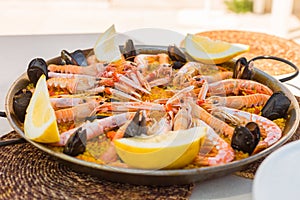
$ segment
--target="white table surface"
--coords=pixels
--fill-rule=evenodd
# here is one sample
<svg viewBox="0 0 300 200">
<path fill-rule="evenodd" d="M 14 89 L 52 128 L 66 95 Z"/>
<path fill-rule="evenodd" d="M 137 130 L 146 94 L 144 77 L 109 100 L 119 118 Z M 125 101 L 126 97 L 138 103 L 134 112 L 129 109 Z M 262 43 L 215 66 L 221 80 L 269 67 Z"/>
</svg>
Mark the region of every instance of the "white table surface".
<svg viewBox="0 0 300 200">
<path fill-rule="evenodd" d="M 98 36 L 97 34 L 83 34 L 85 35 L 77 34 L 71 35 L 45 35 L 23 36 L 0 36 L 0 67 L 1 71 L 0 88 L 0 110 L 4 112 L 4 103 L 7 92 L 10 86 L 17 77 L 26 71 L 28 63 L 34 58 L 39 57 L 46 59 L 54 57 L 59 55 L 61 50 L 64 49 L 72 51 L 78 49 L 89 48 L 93 46 Z M 240 200 L 238 199 L 249 200 L 253 198 L 251 194 L 253 181 L 233 175 L 229 175 L 224 177 L 200 183 L 196 183 L 195 189 L 193 191 L 191 198 L 196 200 L 201 199 L 209 199 L 214 200 L 218 199 L 225 200 Z M 0 121 L 0 135 L 11 131 L 12 129 L 6 119 L 2 118 Z"/>
</svg>

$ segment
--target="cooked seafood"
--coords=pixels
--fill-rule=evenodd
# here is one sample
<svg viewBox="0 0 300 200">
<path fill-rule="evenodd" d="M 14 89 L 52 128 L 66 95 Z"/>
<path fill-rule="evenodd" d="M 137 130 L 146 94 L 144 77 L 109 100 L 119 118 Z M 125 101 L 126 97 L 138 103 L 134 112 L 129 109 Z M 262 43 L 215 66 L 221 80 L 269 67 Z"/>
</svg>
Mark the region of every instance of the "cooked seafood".
<svg viewBox="0 0 300 200">
<path fill-rule="evenodd" d="M 134 58 L 137 54 L 133 41 L 130 39 L 128 39 L 125 43 L 123 50 L 123 54 L 125 59 L 130 61 L 134 61 Z"/>
<path fill-rule="evenodd" d="M 80 128 L 75 131 L 75 132 L 68 140 L 64 148 L 63 153 L 73 156 L 76 156 L 85 152 L 86 148 L 87 137 L 86 130 L 81 128 Z"/>
<path fill-rule="evenodd" d="M 215 66 L 207 65 L 189 60 L 181 49 L 174 45 L 170 45 L 165 53 L 151 54 L 139 54 L 132 40 L 128 40 L 122 50 L 123 59 L 113 63 L 101 63 L 92 55 L 86 58 L 81 50 L 70 53 L 65 50 L 61 51 L 61 59 L 63 64 L 50 64 L 46 67 L 49 71 L 33 67 L 28 70 L 31 76 L 30 81 L 34 83 L 41 73 L 45 73 L 49 76 L 47 81 L 51 104 L 55 111 L 56 118 L 61 131 L 59 142 L 50 145 L 55 146 L 60 146 L 66 154 L 83 159 L 91 155 L 98 163 L 113 164 L 117 161 L 122 162 L 117 155 L 112 141 L 127 137 L 150 137 L 171 131 L 186 130 L 194 127 L 203 126 L 207 128 L 207 134 L 198 154 L 191 164 L 195 167 L 220 165 L 225 164 L 239 158 L 237 152 L 241 152 L 248 156 L 256 153 L 272 145 L 281 138 L 283 127 L 279 127 L 272 119 L 285 117 L 290 104 L 290 100 L 279 92 L 274 93 L 269 87 L 252 79 L 253 75 L 252 64 L 247 62 L 245 58 L 238 58 L 233 71 L 221 65 Z M 27 102 L 30 95 L 26 92 L 15 95 L 16 103 L 19 98 Z M 37 59 L 29 66 L 45 66 L 43 61 Z M 252 109 L 260 110 L 256 114 L 247 111 Z M 15 113 L 23 106 L 16 104 Z M 261 110 L 263 117 L 259 114 Z"/>
<path fill-rule="evenodd" d="M 46 78 L 48 78 L 48 73 L 46 61 L 41 58 L 34 58 L 29 64 L 27 70 L 27 74 L 30 81 L 32 83 L 35 85 L 37 82 L 39 78 L 42 74 L 45 74 Z"/>
<path fill-rule="evenodd" d="M 254 67 L 253 62 L 251 62 L 249 63 L 245 57 L 241 57 L 236 61 L 235 66 L 233 70 L 233 78 L 242 79 L 246 79 L 251 80 L 253 78 L 254 74 Z"/>
<path fill-rule="evenodd" d="M 231 143 L 231 145 L 234 149 L 242 151 L 251 155 L 258 143 L 260 139 L 260 130 L 258 125 L 254 122 L 250 122 L 243 126 L 237 126 L 234 131 Z"/>
<path fill-rule="evenodd" d="M 119 127 L 129 120 L 133 117 L 133 113 L 123 113 L 121 114 L 120 114 L 105 118 L 101 119 L 97 119 L 91 122 L 88 121 L 84 123 L 78 127 L 71 129 L 65 132 L 61 133 L 60 137 L 60 141 L 57 143 L 52 144 L 52 145 L 57 146 L 65 146 L 69 138 L 80 128 L 85 129 L 86 131 L 87 136 L 87 140 L 89 140 L 98 136 L 105 133 L 106 130 L 112 129 L 116 127 Z"/>
<path fill-rule="evenodd" d="M 224 97 L 218 96 L 213 96 L 209 97 L 202 102 L 204 103 L 200 106 L 206 107 L 204 108 L 209 109 L 213 107 L 214 106 L 223 106 L 231 108 L 240 109 L 244 107 L 248 107 L 247 108 L 255 106 L 265 105 L 268 100 L 270 97 L 270 95 L 262 94 L 258 94 L 260 93 L 256 94 L 243 95 L 235 96 L 228 96 Z"/>
<path fill-rule="evenodd" d="M 209 84 L 209 90 L 210 96 L 213 95 L 220 95 L 224 94 L 224 90 L 226 95 L 230 94 L 234 94 L 237 95 L 244 92 L 244 93 L 249 94 L 259 93 L 263 94 L 272 95 L 272 90 L 265 85 L 262 84 L 252 80 L 236 79 L 227 79 L 219 81 Z"/>
<path fill-rule="evenodd" d="M 235 109 L 220 106 L 213 109 L 213 113 L 216 115 L 221 116 L 233 123 L 237 125 L 242 125 L 246 124 L 250 122 L 254 122 L 257 123 L 261 130 L 261 135 L 263 135 L 264 139 L 259 142 L 257 146 L 257 150 L 256 152 L 261 150 L 270 146 L 276 142 L 280 139 L 282 135 L 282 131 L 278 125 L 272 121 L 264 117 L 251 113 Z M 230 140 L 233 136 L 233 132 L 232 134 Z"/>
<path fill-rule="evenodd" d="M 87 66 L 87 61 L 85 56 L 82 50 L 81 51 L 80 49 L 75 51 L 71 53 L 67 52 L 69 51 L 63 50 L 61 52 L 61 56 L 62 64 L 64 65 L 68 64 L 73 65 L 83 66 Z"/>
<path fill-rule="evenodd" d="M 14 95 L 13 100 L 13 108 L 16 115 L 21 122 L 24 122 L 26 111 L 27 108 L 29 104 L 30 100 L 32 96 L 32 92 L 28 90 L 24 89 L 21 89 Z"/>
<path fill-rule="evenodd" d="M 169 45 L 168 50 L 168 55 L 173 62 L 172 64 L 172 68 L 176 69 L 180 69 L 187 61 L 186 56 L 182 50 L 175 45 Z"/>
<path fill-rule="evenodd" d="M 268 100 L 265 106 L 263 107 L 262 112 L 262 116 L 263 116 L 271 120 L 274 120 L 278 118 L 282 118 L 285 117 L 291 103 L 291 102 L 281 91 L 273 93 L 273 94 Z"/>
</svg>

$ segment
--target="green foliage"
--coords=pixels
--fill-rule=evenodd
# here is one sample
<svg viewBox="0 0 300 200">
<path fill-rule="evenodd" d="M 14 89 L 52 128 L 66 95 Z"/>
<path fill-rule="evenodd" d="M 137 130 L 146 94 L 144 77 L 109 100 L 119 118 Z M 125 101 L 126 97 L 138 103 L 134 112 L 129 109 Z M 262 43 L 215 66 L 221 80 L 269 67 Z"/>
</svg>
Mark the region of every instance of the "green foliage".
<svg viewBox="0 0 300 200">
<path fill-rule="evenodd" d="M 227 9 L 233 12 L 237 13 L 241 13 L 252 12 L 253 8 L 253 4 L 252 0 L 225 0 L 224 2 L 227 7 Z"/>
</svg>

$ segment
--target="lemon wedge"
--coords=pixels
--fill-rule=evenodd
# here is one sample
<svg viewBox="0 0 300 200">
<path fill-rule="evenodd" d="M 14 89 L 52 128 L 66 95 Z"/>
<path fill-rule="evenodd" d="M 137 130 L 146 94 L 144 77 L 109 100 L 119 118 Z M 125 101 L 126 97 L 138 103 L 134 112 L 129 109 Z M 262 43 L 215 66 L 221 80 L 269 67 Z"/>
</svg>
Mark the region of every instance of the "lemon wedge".
<svg viewBox="0 0 300 200">
<path fill-rule="evenodd" d="M 122 56 L 122 55 L 119 49 L 118 45 L 116 41 L 117 41 L 116 31 L 114 25 L 112 25 L 112 26 L 105 31 L 105 32 L 100 35 L 94 46 L 94 53 L 98 61 L 103 62 L 117 62 L 121 60 Z"/>
<path fill-rule="evenodd" d="M 210 38 L 191 34 L 187 34 L 183 43 L 187 53 L 194 59 L 197 61 L 208 64 L 218 64 L 223 63 L 245 52 L 249 51 L 249 46 L 247 45 L 230 43 L 218 40 L 211 40 Z"/>
<path fill-rule="evenodd" d="M 198 153 L 200 148 L 201 140 L 206 134 L 206 127 L 195 127 L 187 130 L 171 131 L 158 135 L 148 138 L 126 138 L 118 139 L 114 141 L 115 146 L 118 156 L 127 164 L 131 167 L 135 168 L 146 169 L 170 169 L 181 168 L 192 162 Z"/>
<path fill-rule="evenodd" d="M 44 143 L 52 143 L 57 142 L 60 140 L 58 128 L 54 111 L 52 107 L 50 102 L 48 90 L 46 82 L 46 78 L 45 75 L 42 75 L 37 82 L 36 87 L 28 106 L 26 112 L 24 124 L 24 128 L 25 136 L 34 141 Z"/>
</svg>

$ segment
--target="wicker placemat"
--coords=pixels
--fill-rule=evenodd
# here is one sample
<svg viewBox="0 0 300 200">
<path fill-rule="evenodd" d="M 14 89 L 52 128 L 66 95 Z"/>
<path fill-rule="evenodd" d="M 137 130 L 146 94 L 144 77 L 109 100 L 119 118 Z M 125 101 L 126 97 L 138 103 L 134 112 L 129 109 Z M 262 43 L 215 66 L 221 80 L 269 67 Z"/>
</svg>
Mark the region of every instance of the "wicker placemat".
<svg viewBox="0 0 300 200">
<path fill-rule="evenodd" d="M 205 36 L 210 38 L 214 40 L 219 40 L 228 42 L 233 43 L 237 43 L 246 44 L 250 46 L 250 51 L 239 56 L 239 57 L 243 56 L 249 59 L 257 56 L 264 55 L 275 56 L 279 57 L 284 58 L 292 62 L 297 66 L 300 66 L 300 45 L 299 45 L 293 41 L 267 34 L 262 33 L 245 31 L 225 30 L 220 30 L 216 31 L 209 31 L 205 32 L 197 33 L 197 35 Z M 285 64 L 279 62 L 268 60 L 261 61 L 255 61 L 255 67 L 259 68 L 272 75 L 280 75 L 293 72 L 294 70 L 293 68 Z"/>
<path fill-rule="evenodd" d="M 187 199 L 190 197 L 194 184 L 182 185 L 176 185 L 164 187 L 158 186 L 138 186 L 134 185 L 110 182 L 90 175 L 76 172 L 64 165 L 54 160 L 47 154 L 28 143 L 1 147 L 0 152 L 0 199 L 89 199 L 143 199 L 147 200 L 156 199 Z M 247 178 L 253 179 L 256 171 L 259 166 L 264 159 L 263 158 L 249 165 L 247 169 L 236 173 L 236 175 Z M 287 143 L 293 141 L 300 139 L 300 125 L 296 132 Z M 16 138 L 19 135 L 13 131 L 2 139 Z M 296 98 L 300 105 L 300 97 L 296 97 Z"/>
<path fill-rule="evenodd" d="M 157 199 L 188 199 L 191 194 L 193 188 L 193 184 L 185 185 L 176 185 L 163 187 L 159 186 L 138 186 L 134 185 L 110 182 L 100 178 L 81 173 L 76 172 L 64 165 L 54 160 L 47 154 L 38 149 L 29 143 L 10 145 L 11 146 L 0 147 L 0 199 L 57 199 L 114 199 L 122 200 L 125 199 L 142 199 L 146 200 Z M 15 138 L 18 133 L 12 132 L 5 138 Z"/>
</svg>

